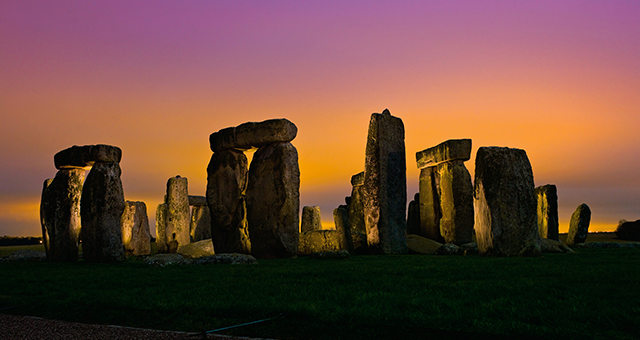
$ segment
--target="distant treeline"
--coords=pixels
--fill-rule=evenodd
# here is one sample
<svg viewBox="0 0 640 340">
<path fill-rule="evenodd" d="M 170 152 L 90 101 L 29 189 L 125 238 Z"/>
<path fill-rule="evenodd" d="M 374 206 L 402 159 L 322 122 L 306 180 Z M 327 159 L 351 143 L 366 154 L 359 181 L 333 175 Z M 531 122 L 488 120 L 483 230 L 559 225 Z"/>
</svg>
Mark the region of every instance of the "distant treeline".
<svg viewBox="0 0 640 340">
<path fill-rule="evenodd" d="M 3 236 L 1 237 L 0 238 L 0 246 L 6 246 L 27 245 L 40 244 L 43 238 L 39 237 L 17 237 L 7 236 Z"/>
</svg>

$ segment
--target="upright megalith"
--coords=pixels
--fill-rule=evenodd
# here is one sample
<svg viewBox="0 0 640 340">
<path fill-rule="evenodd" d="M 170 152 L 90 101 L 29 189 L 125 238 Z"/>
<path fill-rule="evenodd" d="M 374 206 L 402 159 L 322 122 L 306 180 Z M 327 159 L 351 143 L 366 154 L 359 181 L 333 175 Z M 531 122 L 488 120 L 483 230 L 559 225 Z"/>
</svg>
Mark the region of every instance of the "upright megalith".
<svg viewBox="0 0 640 340">
<path fill-rule="evenodd" d="M 187 178 L 179 176 L 169 178 L 167 184 L 166 205 L 167 203 L 166 219 L 165 236 L 168 249 L 170 253 L 175 253 L 179 246 L 190 243 L 190 211 L 188 189 L 188 182 Z"/>
<path fill-rule="evenodd" d="M 297 150 L 291 143 L 276 143 L 260 147 L 255 153 L 249 169 L 248 185 L 246 191 L 248 227 L 251 240 L 251 254 L 258 258 L 272 257 L 271 258 L 291 257 L 296 255 L 298 248 L 299 222 L 299 198 L 300 176 Z"/>
<path fill-rule="evenodd" d="M 43 245 L 45 249 L 45 253 L 48 258 L 50 257 L 49 250 L 49 241 L 48 230 L 52 228 L 51 224 L 47 220 L 47 206 L 49 203 L 49 199 L 47 189 L 53 180 L 52 178 L 45 180 L 43 184 L 43 190 L 41 195 L 40 212 L 40 220 L 41 224 Z"/>
<path fill-rule="evenodd" d="M 126 255 L 140 256 L 143 255 L 149 255 L 151 252 L 149 224 L 146 205 L 144 202 L 138 201 L 125 201 L 125 208 L 121 218 L 122 241 Z"/>
<path fill-rule="evenodd" d="M 157 206 L 156 213 L 156 245 L 158 253 L 168 253 L 169 251 L 167 243 L 166 234 L 166 227 L 167 203 L 161 203 Z"/>
<path fill-rule="evenodd" d="M 409 202 L 408 208 L 407 219 L 407 234 L 419 234 L 421 225 L 420 224 L 420 204 L 419 193 L 416 193 L 413 200 Z"/>
<path fill-rule="evenodd" d="M 567 239 L 565 243 L 569 246 L 585 242 L 588 235 L 588 230 L 590 223 L 591 215 L 591 211 L 587 204 L 583 203 L 577 207 L 571 217 L 569 230 L 568 232 Z"/>
<path fill-rule="evenodd" d="M 558 205 L 557 187 L 551 183 L 547 185 L 541 186 L 535 188 L 535 192 L 537 200 L 537 213 L 538 229 L 540 237 L 549 239 L 558 240 L 559 232 Z"/>
<path fill-rule="evenodd" d="M 481 147 L 478 151 L 476 159 L 474 198 L 475 216 L 475 228 L 478 248 L 481 255 L 505 256 L 535 256 L 541 253 L 540 239 L 537 228 L 537 202 L 534 191 L 533 171 L 525 151 L 520 149 L 497 147 Z"/>
<path fill-rule="evenodd" d="M 389 110 L 385 109 L 382 114 L 375 113 L 371 115 L 366 148 L 364 179 L 364 213 L 368 247 L 373 252 L 389 254 L 399 254 L 408 252 L 406 240 L 406 160 L 404 138 L 404 126 L 401 119 L 390 114 Z"/>
<path fill-rule="evenodd" d="M 352 188 L 350 204 L 348 205 L 349 211 L 349 222 L 350 234 L 353 250 L 357 254 L 365 254 L 367 251 L 367 241 L 364 208 L 364 172 L 361 172 L 351 177 L 351 182 Z"/>
<path fill-rule="evenodd" d="M 214 248 L 217 253 L 240 253 L 249 254 L 251 249 L 246 216 L 245 192 L 247 185 L 248 170 L 247 159 L 243 152 L 234 150 L 220 150 L 213 153 L 207 169 L 207 187 L 206 196 L 211 218 L 210 232 Z"/>
<path fill-rule="evenodd" d="M 343 250 L 353 251 L 353 246 L 350 235 L 349 225 L 349 210 L 347 205 L 339 205 L 333 212 L 335 227 L 336 231 L 338 234 L 340 249 Z"/>
<path fill-rule="evenodd" d="M 471 139 L 460 139 L 458 140 L 448 140 L 438 145 L 416 153 L 417 167 L 421 169 L 419 185 L 420 195 L 419 206 L 420 226 L 416 234 L 426 237 L 439 242 L 461 245 L 472 241 L 474 221 L 473 198 L 473 186 L 470 175 L 463 162 L 470 159 Z"/>
<path fill-rule="evenodd" d="M 191 211 L 190 234 L 190 238 L 192 243 L 208 239 L 211 239 L 212 225 L 211 216 L 209 208 L 207 205 L 192 205 Z"/>
<path fill-rule="evenodd" d="M 318 230 L 322 230 L 321 215 L 321 211 L 319 206 L 305 206 L 302 210 L 301 232 L 304 232 Z"/>
</svg>

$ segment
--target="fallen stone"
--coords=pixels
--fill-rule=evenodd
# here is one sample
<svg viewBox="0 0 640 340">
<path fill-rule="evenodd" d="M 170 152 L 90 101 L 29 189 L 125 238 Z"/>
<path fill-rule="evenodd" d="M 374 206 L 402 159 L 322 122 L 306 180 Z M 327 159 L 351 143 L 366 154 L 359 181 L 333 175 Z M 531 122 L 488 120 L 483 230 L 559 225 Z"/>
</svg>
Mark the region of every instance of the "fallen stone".
<svg viewBox="0 0 640 340">
<path fill-rule="evenodd" d="M 204 205 L 193 205 L 191 214 L 190 233 L 191 242 L 197 242 L 202 240 L 211 239 L 212 225 L 211 217 L 210 212 L 208 206 Z"/>
<path fill-rule="evenodd" d="M 122 171 L 117 163 L 95 163 L 87 176 L 82 192 L 81 205 L 81 216 L 82 222 L 81 235 L 84 260 L 91 262 L 101 262 L 122 261 L 126 259 L 122 242 L 121 219 L 125 206 L 123 190 L 120 176 Z"/>
<path fill-rule="evenodd" d="M 251 244 L 246 215 L 246 203 L 244 192 L 247 187 L 248 167 L 247 157 L 242 152 L 231 150 L 225 150 L 213 153 L 207 169 L 207 200 L 211 218 L 211 237 L 217 253 L 242 253 L 249 254 L 251 250 Z"/>
<path fill-rule="evenodd" d="M 636 242 L 592 242 L 586 243 L 575 244 L 574 247 L 579 248 L 608 249 L 627 249 L 640 248 L 640 243 Z"/>
<path fill-rule="evenodd" d="M 537 199 L 537 209 L 538 229 L 540 237 L 549 239 L 558 240 L 559 229 L 558 208 L 558 199 L 556 186 L 552 184 L 541 186 L 535 188 L 535 192 Z"/>
<path fill-rule="evenodd" d="M 234 149 L 247 150 L 254 147 L 258 148 L 264 146 L 275 143 L 287 143 L 293 140 L 297 134 L 297 127 L 290 121 L 286 119 L 273 119 L 260 122 L 248 122 L 235 127 L 226 128 L 214 133 L 210 135 L 210 147 L 213 152 Z"/>
<path fill-rule="evenodd" d="M 9 257 L 6 258 L 7 261 L 46 261 L 47 257 L 46 253 L 42 251 L 38 251 L 32 250 L 25 249 L 21 250 L 14 251 Z"/>
<path fill-rule="evenodd" d="M 435 254 L 436 250 L 442 246 L 442 244 L 433 240 L 426 238 L 422 236 L 413 234 L 409 234 L 407 237 L 407 244 L 410 252 L 413 253 L 431 255 Z"/>
<path fill-rule="evenodd" d="M 350 257 L 350 253 L 346 250 L 340 250 L 336 251 L 325 251 L 312 253 L 309 258 L 324 260 L 342 260 L 347 259 Z"/>
<path fill-rule="evenodd" d="M 143 262 L 148 265 L 156 267 L 164 267 L 170 265 L 184 265 L 189 263 L 189 261 L 179 254 L 158 254 L 145 258 Z"/>
<path fill-rule="evenodd" d="M 364 209 L 363 193 L 364 191 L 364 172 L 362 172 L 352 177 L 351 183 L 354 184 L 351 194 L 351 204 L 349 204 L 349 223 L 351 243 L 355 254 L 364 254 L 368 253 Z M 354 177 L 356 180 L 354 183 Z"/>
<path fill-rule="evenodd" d="M 188 196 L 188 182 L 187 178 L 182 177 L 178 176 L 169 178 L 167 185 L 167 191 L 166 202 L 167 206 L 165 234 L 166 241 L 170 254 L 176 251 L 179 246 L 189 244 L 190 242 L 190 210 Z"/>
<path fill-rule="evenodd" d="M 190 264 L 198 265 L 217 264 L 257 264 L 256 258 L 252 256 L 247 254 L 231 253 L 227 253 L 223 254 L 220 254 L 202 257 L 191 260 Z"/>
<path fill-rule="evenodd" d="M 473 237 L 474 221 L 473 190 L 473 186 L 469 172 L 461 161 L 455 161 L 440 164 L 436 167 L 438 174 L 438 192 L 440 193 L 439 204 L 441 211 L 441 217 L 439 222 L 440 234 L 444 239 L 444 242 L 459 245 L 471 242 Z"/>
<path fill-rule="evenodd" d="M 168 253 L 168 249 L 166 235 L 166 219 L 167 207 L 166 203 L 162 203 L 158 205 L 156 212 L 156 245 L 158 253 Z"/>
<path fill-rule="evenodd" d="M 393 116 L 385 109 L 382 114 L 372 113 L 370 122 L 366 149 L 364 191 L 364 210 L 367 239 L 369 250 L 375 253 L 394 254 L 400 254 L 407 253 L 406 234 L 406 161 L 404 138 L 404 126 L 401 119 Z"/>
<path fill-rule="evenodd" d="M 477 243 L 473 242 L 469 242 L 471 243 L 467 243 L 460 246 L 460 251 L 464 256 L 473 255 L 478 255 L 479 253 Z"/>
<path fill-rule="evenodd" d="M 251 163 L 246 194 L 248 227 L 251 240 L 251 254 L 257 258 L 277 258 L 292 257 L 296 255 L 298 250 L 299 220 L 299 212 L 300 206 L 299 199 L 300 177 L 298 162 L 298 156 L 296 148 L 291 143 L 277 143 L 260 147 L 255 153 Z"/>
<path fill-rule="evenodd" d="M 349 219 L 349 211 L 348 206 L 344 205 L 340 205 L 338 208 L 334 209 L 333 214 L 334 218 L 335 228 L 339 235 L 340 248 L 346 250 L 352 251 L 353 247 L 350 234 Z"/>
<path fill-rule="evenodd" d="M 444 244 L 437 249 L 435 253 L 437 255 L 456 255 L 460 253 L 460 247 L 454 244 L 453 244 L 447 243 L 449 244 Z"/>
<path fill-rule="evenodd" d="M 215 255 L 214 246 L 211 239 L 204 240 L 179 246 L 176 252 L 186 258 L 198 258 L 208 256 Z"/>
<path fill-rule="evenodd" d="M 498 256 L 536 256 L 540 254 L 540 240 L 537 228 L 537 202 L 534 191 L 533 173 L 525 150 L 495 147 L 481 147 L 478 151 L 476 159 L 474 203 L 475 213 L 475 228 L 478 247 L 481 255 Z"/>
<path fill-rule="evenodd" d="M 199 196 L 189 195 L 188 198 L 190 207 L 191 206 L 206 206 L 207 204 L 207 198 L 204 196 Z"/>
<path fill-rule="evenodd" d="M 409 203 L 408 209 L 407 222 L 407 234 L 419 234 L 420 230 L 420 214 L 419 197 L 419 193 L 416 193 L 413 200 Z"/>
<path fill-rule="evenodd" d="M 574 251 L 566 245 L 560 241 L 551 239 L 543 238 L 541 238 L 541 252 L 544 253 L 569 253 Z"/>
<path fill-rule="evenodd" d="M 579 205 L 573 214 L 570 221 L 570 225 L 567 238 L 565 243 L 570 246 L 575 245 L 580 243 L 584 243 L 588 235 L 588 229 L 590 224 L 591 212 L 590 208 L 584 203 Z"/>
<path fill-rule="evenodd" d="M 640 219 L 632 222 L 624 220 L 620 220 L 615 232 L 617 238 L 623 240 L 627 240 L 640 241 Z"/>
<path fill-rule="evenodd" d="M 114 146 L 98 144 L 100 145 L 73 146 L 59 152 L 54 155 L 54 164 L 57 169 L 70 168 L 83 168 L 91 166 L 96 162 L 109 163 L 119 163 L 121 160 L 122 152 L 120 148 Z"/>
<path fill-rule="evenodd" d="M 416 153 L 416 158 L 418 169 L 435 166 L 441 163 L 448 162 L 456 160 L 465 162 L 470 159 L 472 142 L 471 139 L 459 139 L 455 140 L 448 140 L 435 146 Z"/>
<path fill-rule="evenodd" d="M 122 242 L 124 246 L 125 254 L 129 256 L 133 255 L 134 256 L 149 255 L 151 252 L 149 224 L 146 206 L 144 202 L 136 201 L 138 202 L 125 201 L 125 208 L 121 218 Z"/>
<path fill-rule="evenodd" d="M 298 255 L 309 255 L 313 253 L 331 251 L 345 250 L 341 246 L 341 240 L 338 231 L 334 230 L 320 230 L 318 231 L 309 231 L 300 233 L 299 238 L 299 242 Z"/>
<path fill-rule="evenodd" d="M 301 232 L 304 232 L 318 230 L 322 230 L 321 217 L 321 212 L 319 206 L 304 206 L 302 210 Z"/>
</svg>

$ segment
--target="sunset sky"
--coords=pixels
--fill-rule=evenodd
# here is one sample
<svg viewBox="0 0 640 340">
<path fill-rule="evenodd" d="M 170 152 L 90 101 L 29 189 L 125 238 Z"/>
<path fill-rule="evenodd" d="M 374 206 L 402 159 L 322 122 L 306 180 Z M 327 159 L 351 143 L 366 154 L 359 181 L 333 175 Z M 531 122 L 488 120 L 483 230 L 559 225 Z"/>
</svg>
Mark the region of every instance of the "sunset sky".
<svg viewBox="0 0 640 340">
<path fill-rule="evenodd" d="M 410 198 L 419 190 L 415 153 L 449 139 L 472 138 L 472 159 L 465 164 L 473 176 L 476 150 L 481 146 L 507 146 L 526 150 L 533 168 L 536 186 L 553 183 L 558 186 L 560 231 L 566 233 L 571 213 L 583 201 L 592 209 L 592 230 L 614 230 L 619 219 L 640 220 L 640 111 L 640 2 L 636 1 L 172 1 L 32 1 L 3 0 L 0 5 L 0 236 L 40 236 L 39 204 L 43 180 L 56 176 L 53 154 L 72 145 L 105 144 L 118 146 L 124 151 L 121 165 L 125 199 L 146 201 L 153 235 L 156 206 L 162 201 L 168 178 L 179 174 L 188 178 L 190 195 L 205 195 L 206 169 L 211 153 L 207 137 L 213 132 L 245 122 L 287 117 L 298 126 L 298 137 L 291 142 L 298 148 L 301 177 L 301 206 L 320 205 L 326 228 L 333 223 L 332 211 L 351 193 L 350 176 L 363 170 L 367 130 L 371 113 L 387 109 L 405 123 L 408 193 Z"/>
</svg>

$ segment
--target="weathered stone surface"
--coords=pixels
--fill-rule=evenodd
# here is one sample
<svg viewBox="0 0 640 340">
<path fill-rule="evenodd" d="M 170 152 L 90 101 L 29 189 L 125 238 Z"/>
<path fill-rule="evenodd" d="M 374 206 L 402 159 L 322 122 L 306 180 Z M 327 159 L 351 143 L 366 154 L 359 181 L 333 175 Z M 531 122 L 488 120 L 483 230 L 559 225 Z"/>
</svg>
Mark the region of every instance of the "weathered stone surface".
<svg viewBox="0 0 640 340">
<path fill-rule="evenodd" d="M 47 256 L 45 252 L 25 249 L 21 249 L 23 250 L 18 250 L 10 254 L 6 261 L 43 261 L 47 259 Z"/>
<path fill-rule="evenodd" d="M 125 201 L 125 208 L 121 218 L 122 241 L 126 255 L 132 255 L 136 256 L 147 255 L 151 253 L 149 224 L 146 206 L 145 202 L 135 201 L 137 202 Z"/>
<path fill-rule="evenodd" d="M 304 232 L 318 230 L 322 230 L 321 215 L 321 211 L 319 206 L 304 206 L 302 210 L 301 232 Z"/>
<path fill-rule="evenodd" d="M 49 250 L 49 243 L 48 230 L 52 229 L 54 225 L 50 225 L 47 219 L 47 206 L 49 203 L 49 199 L 47 191 L 48 187 L 54 179 L 46 179 L 43 184 L 43 190 L 41 195 L 40 212 L 40 218 L 42 234 L 43 245 L 45 249 L 45 253 L 47 254 L 47 257 L 50 257 Z"/>
<path fill-rule="evenodd" d="M 556 186 L 552 184 L 541 186 L 535 188 L 535 192 L 537 199 L 537 209 L 538 229 L 540 237 L 554 240 L 558 240 L 559 229 L 558 208 L 558 199 Z"/>
<path fill-rule="evenodd" d="M 416 193 L 413 200 L 409 203 L 408 209 L 407 222 L 407 234 L 418 234 L 420 230 L 420 214 L 419 197 L 419 193 Z"/>
<path fill-rule="evenodd" d="M 416 234 L 433 240 L 444 244 L 444 238 L 440 232 L 440 220 L 442 216 L 440 205 L 440 199 L 438 189 L 439 174 L 436 167 L 421 168 L 419 180 L 419 189 L 420 199 L 419 203 L 420 217 L 420 230 Z"/>
<path fill-rule="evenodd" d="M 460 246 L 460 251 L 463 253 L 461 254 L 467 256 L 470 255 L 478 255 L 479 253 L 477 243 L 473 242 L 469 242 L 471 243 L 467 243 Z"/>
<path fill-rule="evenodd" d="M 431 239 L 418 235 L 413 234 L 409 234 L 407 237 L 407 244 L 410 252 L 413 253 L 430 255 L 435 254 L 436 250 L 442 246 L 442 244 Z"/>
<path fill-rule="evenodd" d="M 570 225 L 566 241 L 566 244 L 570 246 L 575 245 L 580 243 L 584 243 L 588 235 L 588 229 L 590 224 L 591 212 L 590 208 L 584 203 L 579 205 L 573 214 L 570 221 Z"/>
<path fill-rule="evenodd" d="M 469 172 L 461 161 L 454 161 L 440 164 L 436 167 L 439 179 L 438 188 L 440 199 L 441 218 L 439 222 L 440 232 L 446 243 L 461 245 L 472 241 L 474 224 L 473 186 Z"/>
<path fill-rule="evenodd" d="M 354 187 L 360 186 L 364 185 L 365 175 L 364 176 L 364 171 L 361 172 L 352 176 L 351 179 L 351 185 Z"/>
<path fill-rule="evenodd" d="M 351 243 L 352 243 L 354 254 L 366 254 L 368 250 L 367 246 L 366 229 L 364 213 L 364 203 L 363 198 L 364 186 L 362 185 L 364 182 L 364 172 L 361 172 L 363 179 L 360 184 L 353 186 L 351 196 L 351 204 L 349 204 L 349 222 Z M 352 178 L 352 184 L 353 183 L 353 176 Z M 355 177 L 360 174 L 354 176 Z"/>
<path fill-rule="evenodd" d="M 81 226 L 81 221 L 80 208 L 84 176 L 84 170 L 80 169 L 61 169 L 57 173 L 54 179 L 43 189 L 41 210 L 44 223 L 43 226 L 46 236 L 43 240 L 49 261 L 60 262 L 69 262 L 76 261 L 78 256 L 78 251 L 79 237 Z"/>
<path fill-rule="evenodd" d="M 541 238 L 541 252 L 544 253 L 566 253 L 573 252 L 573 250 L 566 245 L 560 241 L 551 239 L 543 238 Z"/>
<path fill-rule="evenodd" d="M 190 234 L 191 242 L 197 242 L 202 240 L 211 239 L 212 224 L 210 212 L 208 206 L 204 205 L 193 205 L 191 213 Z"/>
<path fill-rule="evenodd" d="M 207 206 L 207 200 L 206 196 L 199 196 L 189 195 L 188 198 L 190 207 L 191 206 Z"/>
<path fill-rule="evenodd" d="M 640 249 L 640 242 L 592 242 L 588 243 L 582 243 L 574 245 L 577 248 L 583 248 L 604 249 L 631 249 L 636 248 Z"/>
<path fill-rule="evenodd" d="M 640 220 L 632 221 L 634 222 L 628 221 L 624 220 L 620 220 L 615 232 L 618 239 L 636 241 L 640 241 Z"/>
<path fill-rule="evenodd" d="M 166 203 L 162 203 L 158 205 L 156 212 L 156 244 L 158 253 L 167 253 L 168 249 L 166 235 L 166 221 L 167 207 Z"/>
<path fill-rule="evenodd" d="M 170 265 L 184 265 L 189 263 L 189 260 L 184 258 L 182 255 L 173 253 L 175 254 L 157 254 L 153 256 L 147 257 L 143 262 L 148 265 L 156 267 L 164 267 Z"/>
<path fill-rule="evenodd" d="M 341 246 L 341 239 L 337 230 L 321 230 L 317 231 L 311 231 L 300 233 L 299 238 L 299 242 L 298 255 L 309 255 L 318 252 L 333 251 L 344 250 Z"/>
<path fill-rule="evenodd" d="M 98 144 L 100 145 L 73 146 L 67 149 L 61 151 L 54 155 L 54 164 L 57 169 L 70 168 L 84 168 L 92 165 L 97 162 L 108 163 L 120 163 L 122 152 L 120 148 L 114 146 Z"/>
<path fill-rule="evenodd" d="M 255 153 L 250 167 L 248 185 L 246 192 L 247 204 L 247 216 L 249 231 L 252 242 L 251 248 L 252 255 L 258 258 L 270 257 L 274 258 L 291 257 L 297 255 L 298 245 L 299 223 L 299 198 L 300 176 L 297 150 L 291 143 L 278 143 L 260 147 Z"/>
<path fill-rule="evenodd" d="M 180 245 L 177 250 L 177 253 L 187 258 L 197 258 L 206 256 L 210 256 L 215 254 L 214 250 L 214 246 L 211 239 L 208 239 L 184 245 Z"/>
<path fill-rule="evenodd" d="M 247 254 L 229 253 L 220 254 L 202 257 L 190 260 L 190 264 L 198 265 L 217 264 L 257 264 L 256 258 L 252 256 Z"/>
<path fill-rule="evenodd" d="M 353 247 L 351 240 L 349 222 L 349 210 L 347 205 L 340 205 L 338 208 L 334 209 L 333 214 L 334 218 L 335 228 L 339 235 L 340 244 L 340 248 L 345 250 L 352 251 Z"/>
<path fill-rule="evenodd" d="M 235 127 L 226 128 L 214 133 L 210 135 L 210 147 L 213 152 L 232 149 L 239 149 L 246 150 L 255 147 L 260 147 L 275 143 L 286 143 L 291 141 L 297 136 L 297 127 L 290 121 L 286 119 L 273 119 L 260 122 L 248 122 Z"/>
<path fill-rule="evenodd" d="M 533 173 L 525 150 L 495 147 L 481 147 L 478 151 L 476 159 L 474 201 L 475 213 L 475 228 L 478 247 L 481 255 L 506 256 L 535 256 L 540 254 L 540 240 L 537 228 L 537 202 L 534 192 Z"/>
<path fill-rule="evenodd" d="M 461 253 L 460 248 L 460 247 L 454 244 L 446 243 L 448 244 L 444 244 L 436 250 L 435 254 L 438 255 L 456 255 Z"/>
<path fill-rule="evenodd" d="M 456 160 L 464 162 L 470 159 L 472 142 L 471 139 L 460 139 L 456 140 L 448 140 L 438 145 L 416 153 L 416 158 L 418 169 L 422 169 L 426 167 L 436 166 L 441 163 L 448 162 Z"/>
<path fill-rule="evenodd" d="M 101 262 L 120 261 L 126 259 L 122 242 L 121 219 L 125 206 L 122 184 L 120 179 L 121 171 L 118 163 L 95 163 L 87 177 L 82 191 L 81 208 L 82 227 L 81 232 L 84 260 L 92 262 Z"/>
<path fill-rule="evenodd" d="M 188 196 L 188 182 L 187 178 L 177 176 L 169 179 L 167 183 L 167 193 L 166 200 L 167 208 L 165 233 L 166 243 L 170 253 L 174 253 L 180 245 L 190 244 L 190 212 Z"/>
<path fill-rule="evenodd" d="M 370 122 L 366 149 L 364 191 L 364 211 L 368 245 L 370 251 L 378 253 L 393 254 L 402 254 L 408 251 L 406 240 L 406 160 L 404 138 L 404 126 L 402 120 L 391 115 L 387 109 L 382 114 L 372 113 Z"/>
<path fill-rule="evenodd" d="M 216 253 L 243 253 L 247 254 L 251 252 L 251 245 L 246 216 L 246 203 L 244 192 L 247 186 L 248 164 L 246 156 L 242 152 L 230 150 L 223 150 L 213 154 L 207 169 L 207 199 L 211 217 L 211 235 Z"/>
</svg>

